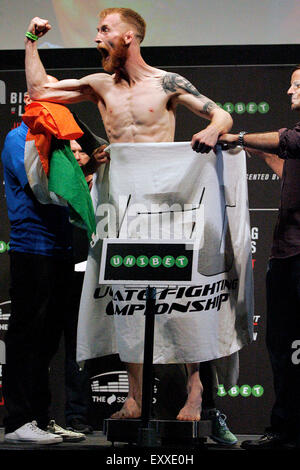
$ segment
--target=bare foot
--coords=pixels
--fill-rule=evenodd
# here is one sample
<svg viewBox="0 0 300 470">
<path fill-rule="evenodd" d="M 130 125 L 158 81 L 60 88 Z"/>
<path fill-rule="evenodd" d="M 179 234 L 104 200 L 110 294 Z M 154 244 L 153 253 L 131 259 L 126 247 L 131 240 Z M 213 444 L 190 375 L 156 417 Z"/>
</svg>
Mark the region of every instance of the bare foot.
<svg viewBox="0 0 300 470">
<path fill-rule="evenodd" d="M 126 399 L 122 408 L 118 411 L 112 414 L 110 418 L 113 419 L 135 419 L 140 417 L 141 415 L 141 409 L 138 405 L 134 398 L 126 398 Z"/>
<path fill-rule="evenodd" d="M 188 391 L 188 396 L 185 404 L 183 408 L 179 412 L 176 418 L 177 420 L 186 421 L 199 421 L 201 416 L 202 395 L 203 391 L 203 387 L 199 377 L 198 366 L 197 364 L 189 364 L 188 367 L 189 374 L 187 387 Z"/>
<path fill-rule="evenodd" d="M 179 412 L 176 418 L 177 420 L 186 421 L 198 421 L 200 420 L 201 412 L 201 401 L 200 399 L 200 404 L 194 403 L 189 403 L 188 399 L 186 403 L 184 406 Z"/>
</svg>

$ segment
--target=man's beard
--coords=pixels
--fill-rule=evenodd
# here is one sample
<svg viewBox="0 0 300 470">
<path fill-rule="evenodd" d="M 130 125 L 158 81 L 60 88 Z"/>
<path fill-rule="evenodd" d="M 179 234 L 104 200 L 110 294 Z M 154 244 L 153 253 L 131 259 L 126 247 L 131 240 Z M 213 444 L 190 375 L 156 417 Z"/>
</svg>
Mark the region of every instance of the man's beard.
<svg viewBox="0 0 300 470">
<path fill-rule="evenodd" d="M 115 77 L 116 82 L 120 81 L 122 73 L 124 73 L 124 66 L 126 62 L 128 55 L 128 49 L 123 38 L 119 38 L 118 42 L 114 46 L 110 45 L 109 53 L 107 56 L 99 47 L 99 49 L 102 54 L 102 65 L 105 71 L 116 74 L 116 79 Z M 107 53 L 109 51 L 106 49 Z"/>
<path fill-rule="evenodd" d="M 291 101 L 291 109 L 295 111 L 299 111 L 300 109 L 300 100 L 299 98 L 295 98 L 297 99 Z"/>
</svg>

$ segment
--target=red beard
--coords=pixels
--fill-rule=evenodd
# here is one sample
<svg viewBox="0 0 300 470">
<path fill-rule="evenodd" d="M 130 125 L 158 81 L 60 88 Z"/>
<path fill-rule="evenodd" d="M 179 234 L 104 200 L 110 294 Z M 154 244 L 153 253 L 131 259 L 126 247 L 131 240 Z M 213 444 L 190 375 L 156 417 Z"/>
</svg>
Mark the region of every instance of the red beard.
<svg viewBox="0 0 300 470">
<path fill-rule="evenodd" d="M 102 65 L 105 71 L 111 73 L 115 73 L 115 80 L 117 84 L 121 80 L 122 72 L 124 75 L 124 66 L 126 62 L 128 55 L 128 48 L 123 38 L 119 38 L 118 42 L 114 46 L 110 46 L 109 50 L 105 49 L 108 54 L 107 57 L 102 48 L 99 48 L 102 54 Z"/>
</svg>

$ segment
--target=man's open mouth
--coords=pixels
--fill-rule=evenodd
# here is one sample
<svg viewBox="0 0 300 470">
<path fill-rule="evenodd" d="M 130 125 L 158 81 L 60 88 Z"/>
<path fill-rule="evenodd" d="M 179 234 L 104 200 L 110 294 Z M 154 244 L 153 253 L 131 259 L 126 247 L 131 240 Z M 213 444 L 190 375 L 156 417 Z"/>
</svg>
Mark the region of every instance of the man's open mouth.
<svg viewBox="0 0 300 470">
<path fill-rule="evenodd" d="M 104 47 L 100 45 L 98 45 L 98 50 L 99 50 L 101 54 L 103 59 L 106 60 L 109 56 L 109 51 Z"/>
</svg>

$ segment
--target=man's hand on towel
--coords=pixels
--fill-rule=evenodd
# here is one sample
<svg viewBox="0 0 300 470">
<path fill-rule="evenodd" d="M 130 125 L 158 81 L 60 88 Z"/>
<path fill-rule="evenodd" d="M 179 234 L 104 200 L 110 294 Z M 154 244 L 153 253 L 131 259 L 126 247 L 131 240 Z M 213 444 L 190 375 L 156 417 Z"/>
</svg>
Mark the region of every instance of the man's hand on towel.
<svg viewBox="0 0 300 470">
<path fill-rule="evenodd" d="M 94 150 L 92 156 L 94 160 L 95 160 L 98 167 L 103 164 L 107 164 L 110 160 L 110 158 L 109 153 L 105 152 L 105 148 L 108 146 L 104 144 L 104 145 L 101 146 Z"/>
<path fill-rule="evenodd" d="M 197 133 L 193 135 L 191 143 L 192 149 L 198 153 L 209 153 L 215 146 L 218 140 L 219 134 L 219 128 L 211 123 L 204 129 Z"/>
</svg>

